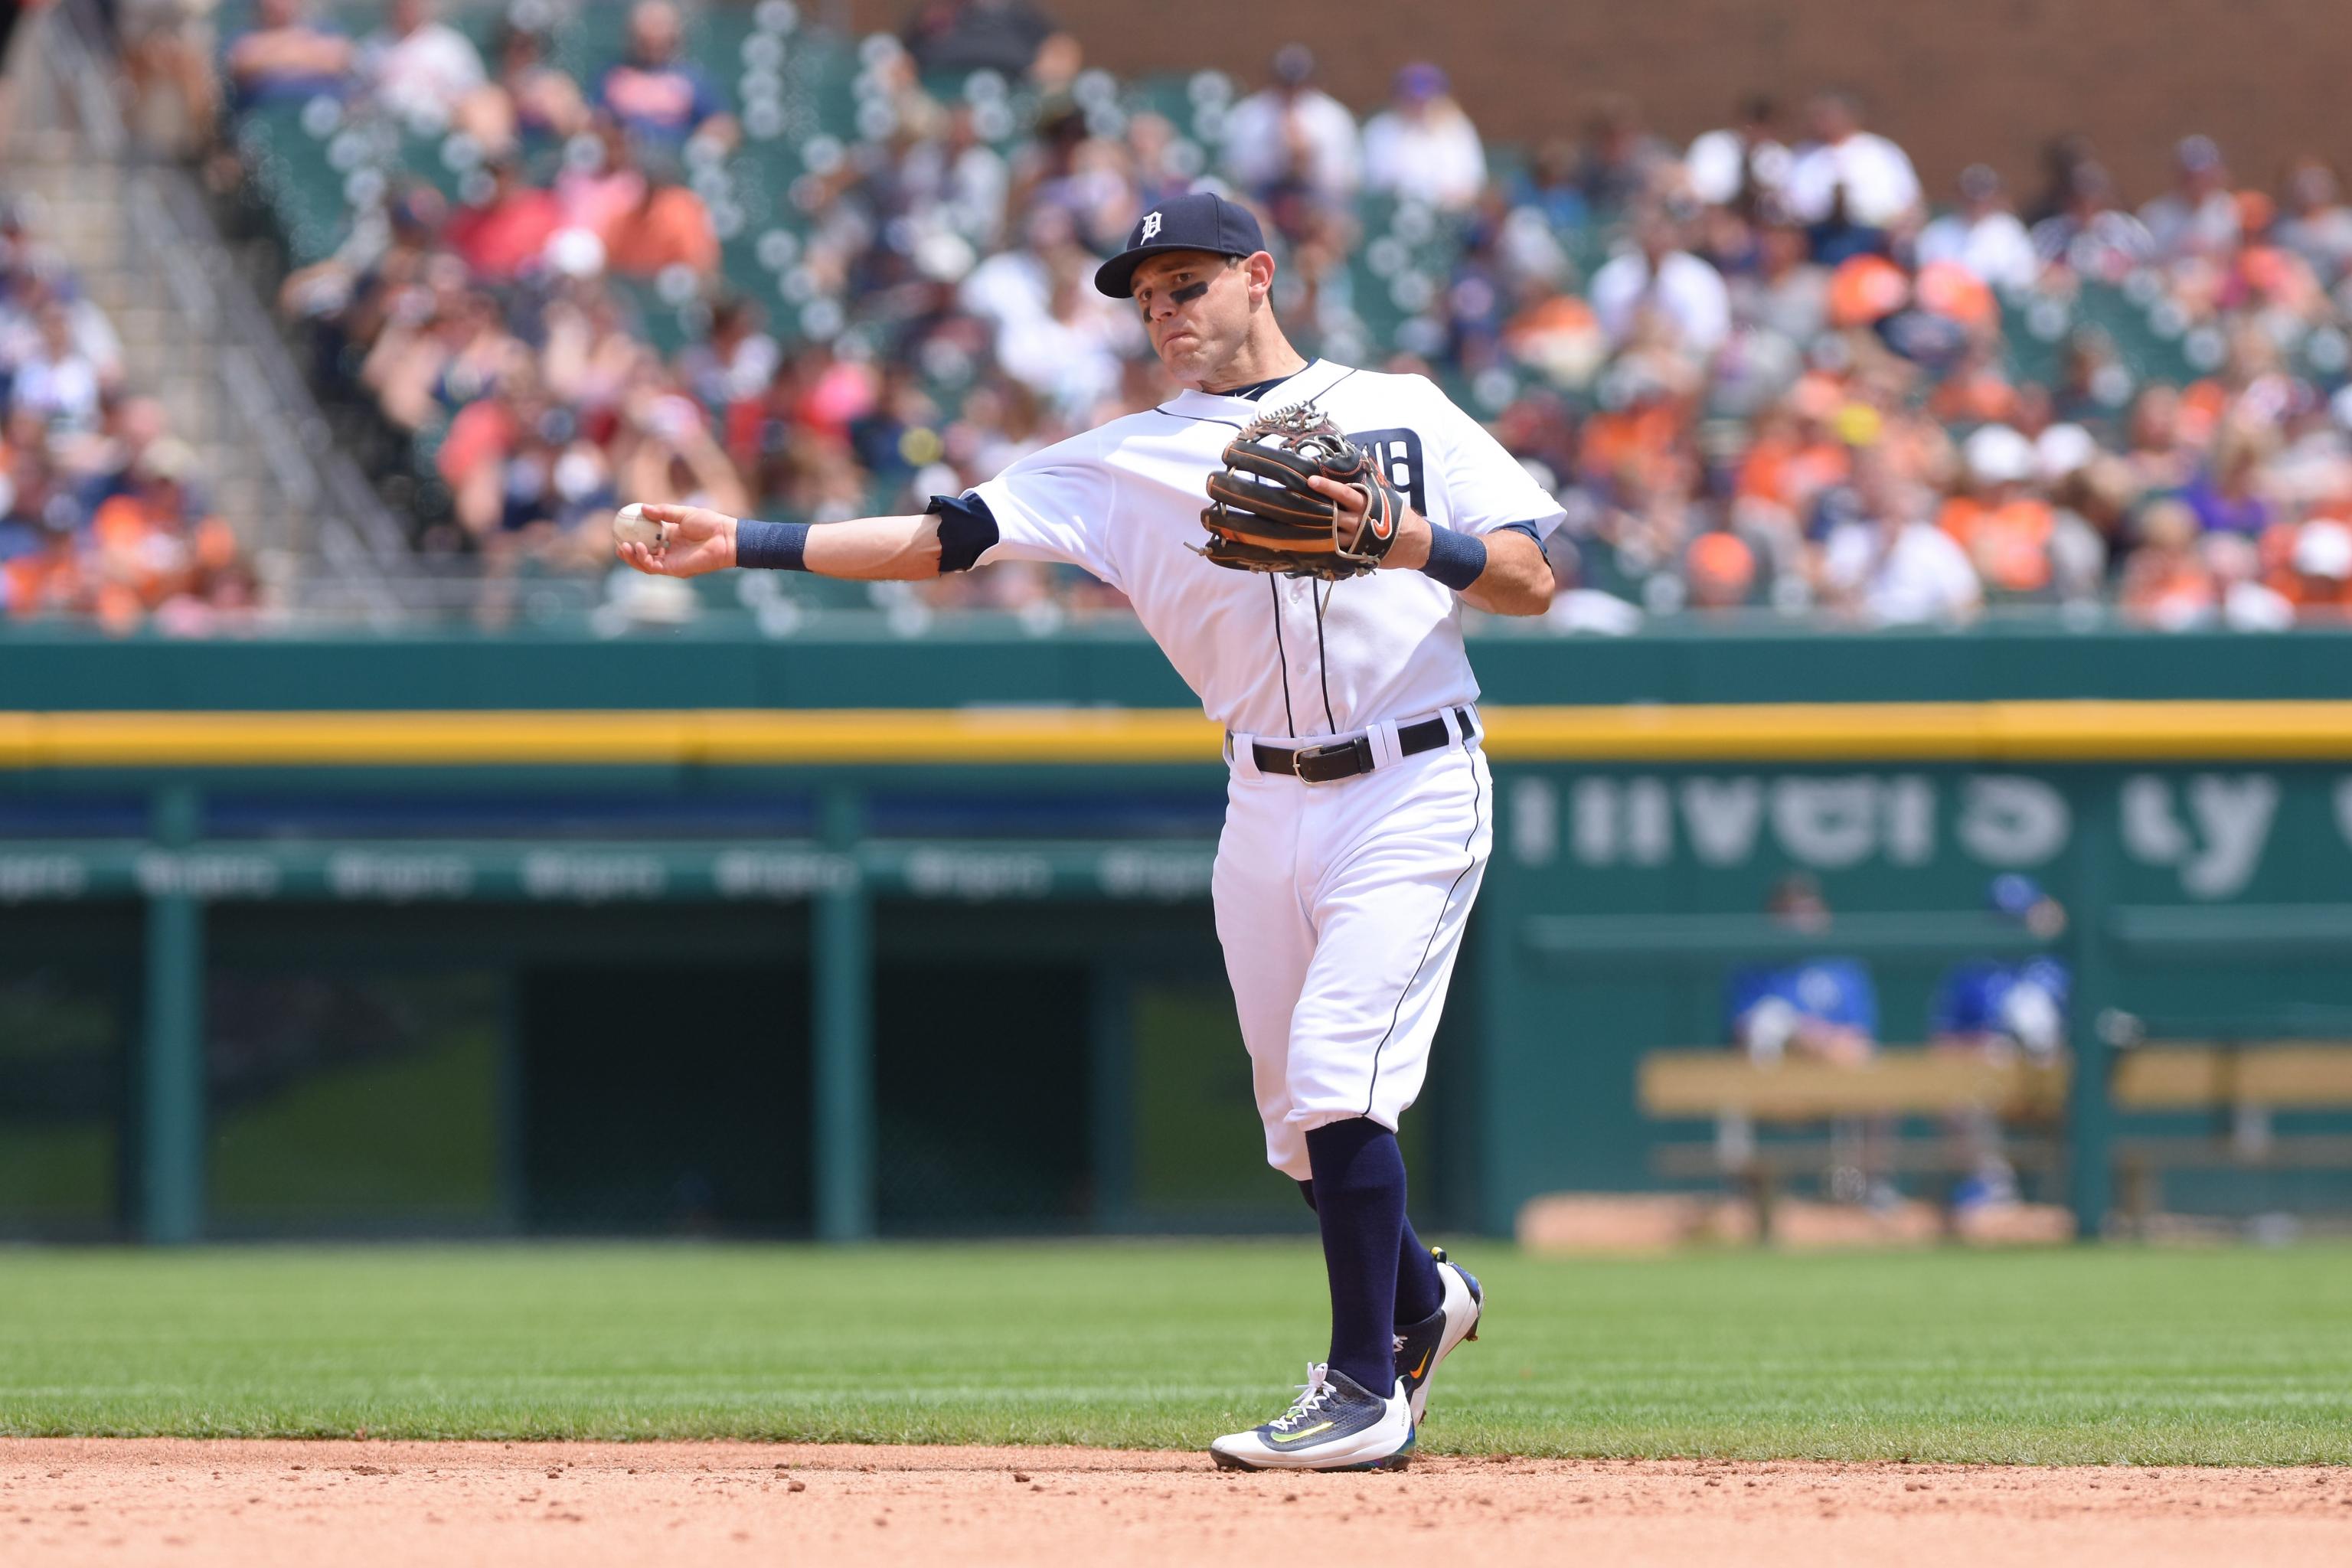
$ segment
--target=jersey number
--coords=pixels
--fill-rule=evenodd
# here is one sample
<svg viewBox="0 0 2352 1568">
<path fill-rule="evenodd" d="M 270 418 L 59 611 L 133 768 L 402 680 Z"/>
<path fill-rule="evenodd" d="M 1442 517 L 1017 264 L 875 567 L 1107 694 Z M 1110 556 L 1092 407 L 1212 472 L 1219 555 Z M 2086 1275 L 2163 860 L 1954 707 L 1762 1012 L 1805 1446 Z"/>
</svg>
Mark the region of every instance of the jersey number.
<svg viewBox="0 0 2352 1568">
<path fill-rule="evenodd" d="M 1414 510 L 1427 518 L 1429 514 L 1424 494 L 1423 447 L 1417 433 L 1408 428 L 1387 428 L 1351 434 L 1348 438 L 1369 454 L 1389 483 L 1405 494 Z"/>
</svg>

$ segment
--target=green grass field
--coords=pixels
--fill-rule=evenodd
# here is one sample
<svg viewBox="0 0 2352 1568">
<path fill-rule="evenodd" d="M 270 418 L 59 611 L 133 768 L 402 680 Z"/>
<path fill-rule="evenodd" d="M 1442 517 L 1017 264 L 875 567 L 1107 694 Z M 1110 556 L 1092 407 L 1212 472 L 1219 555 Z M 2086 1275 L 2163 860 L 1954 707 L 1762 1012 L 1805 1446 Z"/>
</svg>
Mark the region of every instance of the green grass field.
<svg viewBox="0 0 2352 1568">
<path fill-rule="evenodd" d="M 1272 1413 L 1320 1343 L 1320 1261 L 1308 1243 L 1170 1243 L 797 1247 L 644 1246 L 206 1250 L 188 1254 L 0 1250 L 0 1433 L 325 1436 L 961 1441 L 1191 1447 Z M 1652 1260 L 1537 1260 L 1490 1244 L 1463 1251 L 1494 1302 L 1484 1336 L 1446 1365 L 1423 1436 L 1433 1452 L 2026 1462 L 2352 1463 L 2352 1249 L 2058 1252 L 1801 1257 L 1723 1252 Z"/>
</svg>

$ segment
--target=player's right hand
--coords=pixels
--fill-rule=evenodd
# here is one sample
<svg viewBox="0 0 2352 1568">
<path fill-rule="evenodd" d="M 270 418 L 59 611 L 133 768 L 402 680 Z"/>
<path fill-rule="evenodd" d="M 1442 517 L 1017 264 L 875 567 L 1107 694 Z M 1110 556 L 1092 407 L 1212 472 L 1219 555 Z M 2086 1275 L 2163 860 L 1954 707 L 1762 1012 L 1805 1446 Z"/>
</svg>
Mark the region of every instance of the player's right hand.
<svg viewBox="0 0 2352 1568">
<path fill-rule="evenodd" d="M 623 563 L 648 574 L 685 579 L 736 565 L 736 519 L 709 509 L 678 505 L 646 503 L 641 507 L 646 520 L 660 526 L 660 541 L 656 545 L 615 539 L 615 554 Z"/>
</svg>

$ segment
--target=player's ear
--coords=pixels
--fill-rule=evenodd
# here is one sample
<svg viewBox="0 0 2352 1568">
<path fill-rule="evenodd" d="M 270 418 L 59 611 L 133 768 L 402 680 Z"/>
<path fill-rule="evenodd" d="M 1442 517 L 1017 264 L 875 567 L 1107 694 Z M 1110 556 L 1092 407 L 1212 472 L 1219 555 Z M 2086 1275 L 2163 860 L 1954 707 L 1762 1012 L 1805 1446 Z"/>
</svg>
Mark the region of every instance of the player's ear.
<svg viewBox="0 0 2352 1568">
<path fill-rule="evenodd" d="M 1261 250 L 1243 259 L 1242 266 L 1244 270 L 1253 305 L 1261 302 L 1269 292 L 1276 264 L 1270 253 Z"/>
</svg>

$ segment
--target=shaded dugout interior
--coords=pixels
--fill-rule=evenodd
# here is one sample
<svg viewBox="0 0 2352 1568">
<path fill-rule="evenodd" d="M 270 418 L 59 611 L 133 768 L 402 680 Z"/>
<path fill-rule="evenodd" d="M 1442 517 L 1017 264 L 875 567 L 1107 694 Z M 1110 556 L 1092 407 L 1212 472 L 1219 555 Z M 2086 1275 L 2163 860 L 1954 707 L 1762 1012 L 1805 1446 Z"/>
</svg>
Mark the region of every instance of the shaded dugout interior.
<svg viewBox="0 0 2352 1568">
<path fill-rule="evenodd" d="M 803 905 L 366 907 L 226 903 L 207 911 L 205 1204 L 208 1236 L 551 1234 L 802 1236 L 813 1230 L 809 915 Z M 1205 904 L 1002 906 L 883 900 L 875 916 L 876 1207 L 884 1234 L 1292 1226 L 1307 1219 L 1286 1184 L 1264 1168 L 1247 1073 Z M 141 909 L 90 903 L 0 910 L 0 1234 L 105 1239 L 127 1235 L 137 1181 Z"/>
</svg>

